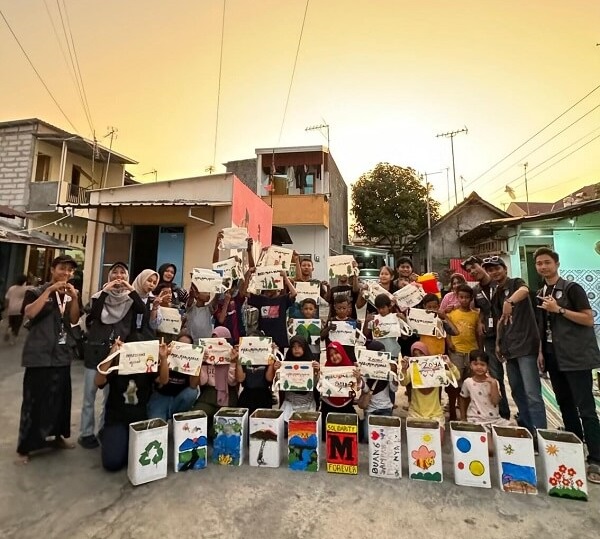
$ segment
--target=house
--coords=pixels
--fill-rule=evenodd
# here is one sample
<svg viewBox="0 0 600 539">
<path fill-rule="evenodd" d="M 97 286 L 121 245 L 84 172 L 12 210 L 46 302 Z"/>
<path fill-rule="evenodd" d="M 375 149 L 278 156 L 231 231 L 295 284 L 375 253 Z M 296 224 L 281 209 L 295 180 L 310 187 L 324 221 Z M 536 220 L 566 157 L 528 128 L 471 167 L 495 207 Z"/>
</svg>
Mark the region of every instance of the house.
<svg viewBox="0 0 600 539">
<path fill-rule="evenodd" d="M 575 191 L 553 203 L 551 202 L 511 202 L 505 211 L 512 216 L 517 217 L 528 215 L 537 215 L 559 210 L 566 207 L 596 198 L 600 198 L 600 183 L 596 183 L 585 186 Z"/>
<path fill-rule="evenodd" d="M 327 273 L 327 256 L 342 254 L 344 245 L 348 243 L 348 188 L 328 148 L 321 146 L 305 146 L 301 147 L 268 148 L 255 149 L 256 158 L 225 163 L 227 170 L 237 176 L 266 202 L 273 209 L 273 226 L 285 227 L 292 241 L 293 248 L 300 254 L 311 257 L 315 267 L 315 275 L 325 277 Z"/>
<path fill-rule="evenodd" d="M 89 200 L 61 203 L 58 207 L 67 212 L 88 211 L 85 268 L 82 297 L 86 300 L 106 282 L 108 270 L 113 263 L 120 261 L 128 263 L 132 279 L 145 268 L 157 268 L 163 263 L 173 263 L 178 269 L 175 281 L 187 288 L 190 284 L 193 267 L 211 268 L 216 236 L 221 229 L 233 226 L 246 227 L 255 242 L 255 253 L 271 243 L 272 208 L 232 174 L 226 173 L 168 181 L 97 189 L 89 191 Z"/>
<path fill-rule="evenodd" d="M 507 213 L 482 199 L 476 192 L 472 192 L 469 196 L 434 223 L 431 227 L 431 244 L 429 248 L 429 235 L 427 229 L 418 234 L 413 241 L 412 259 L 415 269 L 418 273 L 428 270 L 440 272 L 450 267 L 457 271 L 459 267 L 459 261 L 469 255 L 484 252 L 488 254 L 502 254 L 504 246 L 502 242 L 490 242 L 486 245 L 478 245 L 476 249 L 460 241 L 461 236 L 476 227 L 482 222 L 494 219 L 510 217 Z M 428 252 L 431 260 L 431 268 L 427 267 Z"/>
<path fill-rule="evenodd" d="M 0 277 L 10 280 L 22 273 L 44 280 L 48 280 L 50 263 L 58 250 L 75 249 L 71 254 L 82 261 L 86 242 L 87 220 L 87 210 L 66 214 L 59 210 L 62 203 L 84 203 L 88 201 L 90 190 L 94 188 L 123 186 L 125 179 L 125 165 L 137 163 L 131 159 L 75 134 L 68 132 L 36 118 L 0 122 L 0 204 L 8 206 L 20 213 L 11 223 L 0 217 L 5 239 L 0 238 L 1 248 Z M 16 242 L 17 235 L 21 243 Z"/>
</svg>

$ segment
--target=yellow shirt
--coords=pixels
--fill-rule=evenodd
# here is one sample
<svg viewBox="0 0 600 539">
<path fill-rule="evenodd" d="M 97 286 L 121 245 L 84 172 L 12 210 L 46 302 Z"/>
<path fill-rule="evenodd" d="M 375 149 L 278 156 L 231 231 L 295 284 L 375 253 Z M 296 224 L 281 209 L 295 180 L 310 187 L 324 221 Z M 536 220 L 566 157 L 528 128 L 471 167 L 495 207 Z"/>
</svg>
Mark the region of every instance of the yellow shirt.
<svg viewBox="0 0 600 539">
<path fill-rule="evenodd" d="M 457 336 L 451 336 L 451 341 L 455 348 L 456 352 L 463 353 L 468 353 L 474 350 L 478 349 L 477 332 L 479 321 L 479 313 L 472 310 L 468 311 L 464 311 L 460 309 L 454 309 L 447 315 L 449 320 L 455 325 L 459 333 Z"/>
<path fill-rule="evenodd" d="M 443 355 L 445 352 L 445 339 L 427 335 L 420 335 L 419 340 L 427 346 L 430 355 Z"/>
</svg>

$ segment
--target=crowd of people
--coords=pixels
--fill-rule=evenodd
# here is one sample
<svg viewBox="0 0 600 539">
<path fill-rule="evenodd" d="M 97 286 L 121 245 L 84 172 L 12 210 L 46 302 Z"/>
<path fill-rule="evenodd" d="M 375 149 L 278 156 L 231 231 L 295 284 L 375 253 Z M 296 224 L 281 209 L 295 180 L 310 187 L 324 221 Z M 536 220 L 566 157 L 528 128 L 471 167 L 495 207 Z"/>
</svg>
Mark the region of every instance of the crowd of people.
<svg viewBox="0 0 600 539">
<path fill-rule="evenodd" d="M 47 447 L 70 448 L 71 383 L 70 366 L 79 342 L 85 368 L 79 444 L 88 450 L 101 446 L 101 461 L 106 470 L 116 471 L 126 466 L 129 424 L 150 418 L 171 419 L 174 413 L 202 409 L 209 417 L 209 435 L 213 415 L 223 406 L 238 406 L 250 409 L 281 407 L 286 422 L 294 411 L 321 410 L 323 428 L 329 411 L 354 413 L 359 407 L 365 422 L 370 415 L 393 415 L 400 384 L 406 388 L 406 416 L 438 420 L 443 437 L 447 417 L 492 426 L 516 422 L 533 433 L 548 427 L 539 374 L 547 371 L 563 418 L 564 427 L 586 443 L 589 481 L 600 484 L 600 427 L 594 401 L 592 370 L 600 368 L 600 354 L 593 327 L 593 312 L 582 286 L 559 276 L 559 254 L 546 247 L 538 249 L 534 255 L 535 267 L 544 285 L 533 294 L 522 279 L 509 277 L 505 261 L 496 255 L 483 259 L 472 255 L 461 263 L 465 274 L 471 275 L 471 285 L 460 272 L 451 276 L 448 294 L 425 293 L 417 307 L 435 315 L 444 331 L 436 335 L 412 333 L 395 338 L 379 334 L 377 322 L 392 315 L 405 323 L 410 309 L 400 309 L 390 295 L 408 286 L 420 286 L 410 258 L 399 258 L 395 268 L 382 267 L 379 275 L 380 295 L 368 298 L 366 287 L 354 274 L 332 282 L 314 280 L 312 259 L 292 255 L 293 277 L 282 271 L 283 289 L 258 290 L 250 284 L 256 270 L 249 238 L 244 276 L 232 280 L 224 293 L 200 292 L 193 283 L 188 289 L 177 285 L 177 267 L 165 263 L 157 269 L 145 269 L 132 280 L 126 263 L 118 262 L 109 267 L 107 281 L 83 308 L 78 290 L 69 282 L 78 263 L 68 255 L 58 256 L 52 263 L 50 282 L 35 288 L 9 289 L 10 332 L 16 337 L 24 317 L 28 331 L 23 350 L 23 398 L 17 450 L 19 463 L 26 464 L 34 451 Z M 310 361 L 316 381 L 323 367 L 354 367 L 355 389 L 348 397 L 320 395 L 317 390 L 274 394 L 271 388 L 283 361 Z M 168 359 L 172 342 L 196 343 L 211 336 L 226 340 L 233 346 L 230 363 L 217 365 L 203 363 L 198 376 L 188 376 L 170 369 Z M 98 372 L 97 366 L 126 342 L 160 339 L 159 372 L 128 374 Z M 350 324 L 366 338 L 365 349 L 388 352 L 393 360 L 389 380 L 366 379 L 357 364 L 355 346 L 335 341 L 337 326 Z M 410 357 L 442 356 L 449 379 L 456 381 L 446 386 L 447 408 L 443 407 L 442 388 L 413 385 Z M 241 336 L 268 336 L 281 354 L 266 365 L 249 366 L 241 362 L 236 349 Z M 322 302 L 329 304 L 327 318 L 321 321 L 320 341 L 289 334 L 291 319 L 318 319 Z M 183 318 L 179 335 L 166 333 L 161 326 L 163 308 L 177 309 Z M 319 284 L 320 302 L 310 297 L 297 303 L 297 282 L 314 282 Z M 504 372 L 518 413 L 511 417 Z M 213 261 L 219 262 L 221 232 L 216 239 Z M 100 389 L 100 420 L 95 422 Z"/>
</svg>

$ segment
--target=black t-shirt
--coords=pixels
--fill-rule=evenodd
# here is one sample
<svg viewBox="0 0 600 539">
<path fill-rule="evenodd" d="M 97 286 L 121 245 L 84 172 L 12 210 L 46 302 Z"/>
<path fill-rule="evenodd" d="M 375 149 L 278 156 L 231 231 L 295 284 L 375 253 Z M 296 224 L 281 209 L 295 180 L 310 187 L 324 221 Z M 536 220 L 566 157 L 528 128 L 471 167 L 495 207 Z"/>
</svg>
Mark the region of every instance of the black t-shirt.
<svg viewBox="0 0 600 539">
<path fill-rule="evenodd" d="M 267 367 L 263 365 L 259 366 L 244 366 L 242 367 L 246 377 L 243 383 L 243 387 L 247 389 L 258 389 L 267 388 L 271 385 L 266 381 L 266 375 Z"/>
<path fill-rule="evenodd" d="M 105 424 L 114 424 L 118 423 L 127 424 L 147 419 L 147 405 L 153 389 L 154 382 L 157 377 L 157 373 L 146 373 L 127 375 L 119 375 L 115 372 L 108 374 L 109 393 L 106 402 L 106 409 Z"/>
<path fill-rule="evenodd" d="M 475 307 L 479 309 L 484 326 L 485 338 L 494 338 L 496 334 L 495 328 L 498 318 L 494 319 L 492 312 L 492 304 L 496 291 L 496 285 L 492 280 L 488 284 L 484 285 L 480 283 L 474 287 L 474 300 L 473 300 Z"/>
<path fill-rule="evenodd" d="M 334 307 L 335 303 L 335 299 L 338 297 L 346 297 L 351 305 L 351 311 L 350 318 L 357 319 L 356 302 L 359 296 L 359 291 L 354 291 L 352 286 L 348 285 L 339 285 L 331 287 L 330 292 L 330 318 L 335 318 L 335 311 Z"/>
<path fill-rule="evenodd" d="M 160 387 L 156 383 L 155 390 L 160 394 L 166 396 L 174 397 L 178 395 L 182 390 L 189 386 L 189 376 L 175 371 L 169 370 L 169 378 L 168 382 L 164 386 Z"/>
<path fill-rule="evenodd" d="M 286 322 L 286 313 L 289 307 L 294 303 L 288 294 L 273 297 L 251 294 L 248 300 L 248 304 L 258 309 L 259 315 L 258 328 L 267 336 L 271 337 L 274 343 L 283 351 L 288 345 L 288 338 Z"/>
</svg>

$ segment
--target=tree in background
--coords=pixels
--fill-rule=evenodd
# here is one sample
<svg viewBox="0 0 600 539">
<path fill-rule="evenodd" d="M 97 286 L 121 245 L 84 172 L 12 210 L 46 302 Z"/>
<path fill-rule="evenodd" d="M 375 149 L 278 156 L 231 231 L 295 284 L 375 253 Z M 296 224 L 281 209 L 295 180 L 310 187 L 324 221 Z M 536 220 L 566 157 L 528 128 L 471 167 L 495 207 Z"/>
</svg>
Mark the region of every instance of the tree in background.
<svg viewBox="0 0 600 539">
<path fill-rule="evenodd" d="M 362 175 L 352 188 L 352 211 L 355 217 L 354 233 L 374 243 L 387 242 L 396 257 L 402 254 L 411 238 L 427 228 L 427 190 L 415 170 L 385 163 L 379 163 L 370 171 Z M 439 218 L 440 204 L 430 198 L 431 223 Z"/>
</svg>

